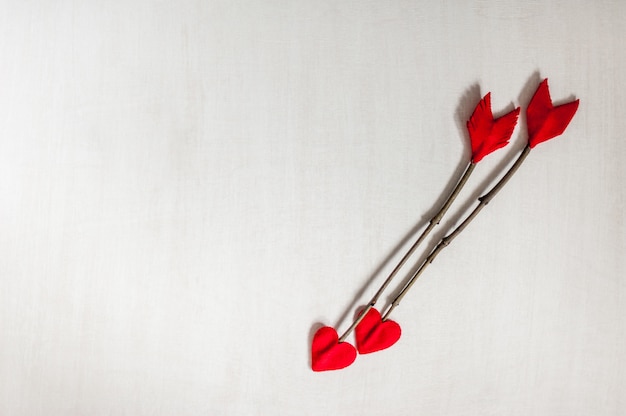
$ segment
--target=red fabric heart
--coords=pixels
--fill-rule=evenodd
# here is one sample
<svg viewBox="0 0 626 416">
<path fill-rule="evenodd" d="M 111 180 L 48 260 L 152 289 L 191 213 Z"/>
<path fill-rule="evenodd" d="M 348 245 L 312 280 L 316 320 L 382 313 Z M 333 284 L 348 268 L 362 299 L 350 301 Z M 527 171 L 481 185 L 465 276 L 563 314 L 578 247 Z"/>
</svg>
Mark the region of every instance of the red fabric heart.
<svg viewBox="0 0 626 416">
<path fill-rule="evenodd" d="M 390 320 L 382 321 L 380 313 L 374 308 L 371 308 L 361 322 L 357 326 L 355 330 L 357 349 L 360 354 L 367 354 L 382 350 L 390 347 L 398 341 L 401 335 L 401 329 L 398 323 Z"/>
<path fill-rule="evenodd" d="M 316 372 L 341 369 L 350 365 L 355 361 L 357 353 L 354 347 L 350 344 L 346 342 L 338 342 L 338 335 L 335 329 L 331 327 L 322 327 L 314 335 L 312 346 L 312 369 Z"/>
</svg>

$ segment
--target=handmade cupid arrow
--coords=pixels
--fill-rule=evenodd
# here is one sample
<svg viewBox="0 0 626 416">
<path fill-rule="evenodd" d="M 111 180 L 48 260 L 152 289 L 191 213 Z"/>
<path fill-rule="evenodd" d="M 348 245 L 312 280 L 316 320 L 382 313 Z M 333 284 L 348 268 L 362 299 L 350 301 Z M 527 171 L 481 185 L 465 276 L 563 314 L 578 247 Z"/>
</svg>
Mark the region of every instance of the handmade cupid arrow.
<svg viewBox="0 0 626 416">
<path fill-rule="evenodd" d="M 472 150 L 471 158 L 456 185 L 442 206 L 429 222 L 427 226 L 388 276 L 376 293 L 340 338 L 334 328 L 327 326 L 322 327 L 315 333 L 311 349 L 311 366 L 314 371 L 324 371 L 341 369 L 351 365 L 359 354 L 368 354 L 388 348 L 396 343 L 401 335 L 400 325 L 388 318 L 427 267 L 471 222 L 494 197 L 518 170 L 531 151 L 536 145 L 562 134 L 577 111 L 579 99 L 559 106 L 554 106 L 550 97 L 547 80 L 545 78 L 539 85 L 526 110 L 526 120 L 528 136 L 528 142 L 515 162 L 496 184 L 485 194 L 478 198 L 477 205 L 459 226 L 440 240 L 429 252 L 427 257 L 410 277 L 397 296 L 392 300 L 383 316 L 374 307 L 394 278 L 430 233 L 440 222 L 470 177 L 476 166 L 484 157 L 508 144 L 517 122 L 520 111 L 519 107 L 501 117 L 494 119 L 491 108 L 491 94 L 487 93 L 479 102 L 467 124 Z M 356 341 L 356 348 L 345 340 L 354 330 Z"/>
</svg>

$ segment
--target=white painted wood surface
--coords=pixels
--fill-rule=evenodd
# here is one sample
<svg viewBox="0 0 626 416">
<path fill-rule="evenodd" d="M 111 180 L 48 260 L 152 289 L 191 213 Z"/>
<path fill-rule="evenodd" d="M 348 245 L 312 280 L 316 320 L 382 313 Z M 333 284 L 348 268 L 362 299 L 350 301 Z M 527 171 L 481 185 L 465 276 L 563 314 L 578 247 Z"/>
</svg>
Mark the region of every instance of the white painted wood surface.
<svg viewBox="0 0 626 416">
<path fill-rule="evenodd" d="M 381 415 L 622 415 L 626 413 L 626 187 L 626 3 L 622 1 L 146 1 L 58 1 L 0 1 L 0 415 Z M 491 90 L 495 113 L 526 104 L 540 79 L 548 76 L 555 101 L 581 98 L 580 108 L 564 136 L 537 147 L 515 178 L 456 242 L 440 255 L 393 315 L 405 331 L 399 343 L 389 350 L 360 358 L 344 371 L 316 374 L 309 369 L 311 331 L 320 323 L 346 328 L 357 306 L 371 296 L 398 259 L 407 236 L 427 219 L 470 152 L 463 124 L 480 96 Z M 525 143 L 524 129 L 517 127 L 511 147 L 485 158 L 456 206 L 470 203 Z M 444 222 L 429 244 L 452 223 Z"/>
</svg>

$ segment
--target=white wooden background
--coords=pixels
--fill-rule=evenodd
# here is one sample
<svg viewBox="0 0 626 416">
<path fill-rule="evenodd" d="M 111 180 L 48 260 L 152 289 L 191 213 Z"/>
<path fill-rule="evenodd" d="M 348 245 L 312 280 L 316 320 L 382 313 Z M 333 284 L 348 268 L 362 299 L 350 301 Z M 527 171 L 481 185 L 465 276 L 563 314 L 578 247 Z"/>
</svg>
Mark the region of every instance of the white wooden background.
<svg viewBox="0 0 626 416">
<path fill-rule="evenodd" d="M 546 415 L 622 415 L 626 413 L 626 166 L 626 1 L 386 1 L 354 0 L 288 1 L 0 0 L 0 414 L 5 415 Z M 553 97 L 558 103 L 580 97 L 580 108 L 564 136 L 538 146 L 512 181 L 469 228 L 434 262 L 393 315 L 405 331 L 399 343 L 389 350 L 358 358 L 353 366 L 338 372 L 314 373 L 309 369 L 311 331 L 320 323 L 346 329 L 357 306 L 369 299 L 401 254 L 408 237 L 423 225 L 470 155 L 463 123 L 480 97 L 490 90 L 496 114 L 527 103 L 539 80 L 548 76 Z M 457 205 L 466 207 L 525 144 L 525 129 L 517 127 L 511 146 L 483 160 Z M 455 222 L 454 209 L 428 244 Z"/>
</svg>

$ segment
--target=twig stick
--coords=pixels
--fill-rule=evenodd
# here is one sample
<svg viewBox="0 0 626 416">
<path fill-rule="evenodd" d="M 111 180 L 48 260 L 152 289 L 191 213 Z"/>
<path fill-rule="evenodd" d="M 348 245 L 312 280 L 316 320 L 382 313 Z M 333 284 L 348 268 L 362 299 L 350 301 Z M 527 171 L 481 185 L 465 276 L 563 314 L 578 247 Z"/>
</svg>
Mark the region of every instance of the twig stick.
<svg viewBox="0 0 626 416">
<path fill-rule="evenodd" d="M 531 149 L 528 144 L 522 152 L 516 161 L 507 172 L 493 188 L 486 194 L 478 198 L 479 203 L 467 218 L 450 234 L 442 238 L 438 244 L 420 266 L 418 270 L 413 274 L 408 282 L 396 298 L 392 302 L 389 308 L 382 318 L 385 321 L 390 314 L 400 303 L 400 302 L 427 266 L 433 262 L 437 255 L 455 239 L 469 224 L 478 214 L 495 196 L 516 172 L 528 155 Z"/>
<path fill-rule="evenodd" d="M 422 233 L 396 266 L 370 301 L 366 307 L 352 324 L 339 339 L 338 342 L 343 342 L 376 303 L 382 294 L 402 267 L 420 244 L 439 223 L 469 178 L 475 167 L 475 163 L 470 162 L 461 178 L 450 195 L 447 199 L 442 207 L 430 221 L 428 226 Z"/>
</svg>

